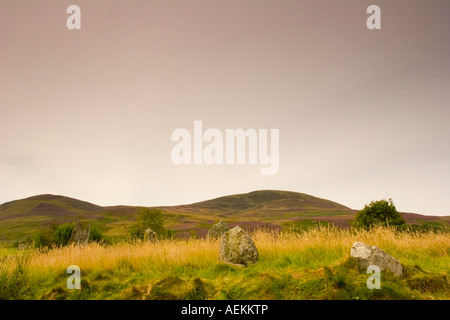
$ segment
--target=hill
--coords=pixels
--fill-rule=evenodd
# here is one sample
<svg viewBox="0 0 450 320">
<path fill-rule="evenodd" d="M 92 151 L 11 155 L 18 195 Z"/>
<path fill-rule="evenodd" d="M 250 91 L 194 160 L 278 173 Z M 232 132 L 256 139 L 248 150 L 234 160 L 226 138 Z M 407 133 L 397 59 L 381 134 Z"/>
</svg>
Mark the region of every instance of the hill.
<svg viewBox="0 0 450 320">
<path fill-rule="evenodd" d="M 45 194 L 9 202 L 0 205 L 0 219 L 20 215 L 24 216 L 25 215 L 52 215 L 56 216 L 61 215 L 82 213 L 100 211 L 102 207 L 90 203 L 67 197 L 56 195 Z"/>
<path fill-rule="evenodd" d="M 239 194 L 221 197 L 206 201 L 196 203 L 189 205 L 183 205 L 170 208 L 173 210 L 177 210 L 199 212 L 215 212 L 228 215 L 251 213 L 258 211 L 258 214 L 288 212 L 293 212 L 347 210 L 351 209 L 337 203 L 302 193 L 272 190 L 264 190 L 262 191 L 256 191 L 245 194 Z"/>
<path fill-rule="evenodd" d="M 341 227 L 348 227 L 357 211 L 335 202 L 302 193 L 273 190 L 263 190 L 248 193 L 231 195 L 191 204 L 183 205 L 158 207 L 164 212 L 166 227 L 175 231 L 178 237 L 204 236 L 211 225 L 220 220 L 227 222 L 230 226 L 240 225 L 249 230 L 257 228 L 278 229 L 293 227 L 306 228 L 312 225 L 326 225 L 331 224 Z M 107 236 L 116 237 L 124 237 L 127 233 L 127 228 L 134 222 L 137 206 L 110 206 L 104 207 L 72 198 L 59 195 L 45 194 L 0 204 L 0 242 L 12 243 L 33 237 L 40 229 L 56 224 L 78 220 L 85 220 L 90 222 L 92 226 L 97 228 Z M 449 220 L 448 217 L 426 216 L 410 213 L 402 214 L 408 223 L 438 223 Z"/>
</svg>

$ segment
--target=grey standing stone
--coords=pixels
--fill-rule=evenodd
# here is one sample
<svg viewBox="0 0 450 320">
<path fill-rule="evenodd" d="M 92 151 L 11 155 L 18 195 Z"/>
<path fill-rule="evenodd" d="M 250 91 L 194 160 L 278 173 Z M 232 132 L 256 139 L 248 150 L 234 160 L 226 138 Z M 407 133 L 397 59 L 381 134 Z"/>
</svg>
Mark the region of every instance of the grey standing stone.
<svg viewBox="0 0 450 320">
<path fill-rule="evenodd" d="M 31 247 L 30 243 L 26 242 L 20 242 L 18 245 L 18 250 L 25 250 L 30 248 Z"/>
<path fill-rule="evenodd" d="M 146 241 L 155 242 L 157 239 L 157 233 L 153 231 L 153 230 L 149 228 L 150 229 L 146 229 L 144 233 L 144 240 Z"/>
<path fill-rule="evenodd" d="M 358 267 L 361 271 L 365 271 L 371 265 L 375 265 L 379 267 L 381 271 L 389 271 L 397 276 L 401 276 L 403 273 L 403 268 L 399 260 L 389 255 L 381 249 L 375 246 L 370 246 L 365 244 L 361 242 L 355 242 L 351 248 L 351 258 L 356 260 Z"/>
<path fill-rule="evenodd" d="M 215 224 L 211 226 L 210 230 L 208 232 L 208 237 L 211 238 L 219 238 L 226 232 L 230 229 L 226 223 L 222 221 L 220 221 Z"/>
<path fill-rule="evenodd" d="M 222 237 L 219 255 L 219 259 L 224 262 L 236 265 L 243 266 L 247 266 L 252 263 L 255 263 L 258 259 L 258 251 L 253 241 L 248 233 L 238 226 L 224 233 Z"/>
<path fill-rule="evenodd" d="M 70 244 L 74 243 L 75 244 L 87 244 L 89 240 L 90 230 L 90 224 L 86 222 L 76 222 L 74 227 L 70 238 L 69 243 Z"/>
</svg>

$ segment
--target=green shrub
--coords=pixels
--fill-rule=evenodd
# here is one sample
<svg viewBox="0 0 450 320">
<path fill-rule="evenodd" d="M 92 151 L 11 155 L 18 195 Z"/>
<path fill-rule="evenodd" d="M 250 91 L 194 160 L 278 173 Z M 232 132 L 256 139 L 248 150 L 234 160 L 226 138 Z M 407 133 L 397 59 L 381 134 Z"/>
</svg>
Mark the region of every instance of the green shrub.
<svg viewBox="0 0 450 320">
<path fill-rule="evenodd" d="M 64 246 L 68 244 L 73 230 L 73 224 L 71 223 L 66 223 L 64 224 L 58 225 L 55 229 L 53 233 L 54 244 L 61 246 Z"/>
<path fill-rule="evenodd" d="M 357 213 L 353 226 L 358 228 L 369 229 L 373 227 L 380 226 L 392 226 L 401 228 L 405 226 L 405 222 L 401 215 L 398 212 L 392 200 L 393 199 L 373 201 L 368 205 L 365 205 L 365 207 Z"/>
<path fill-rule="evenodd" d="M 74 223 L 63 223 L 65 224 L 54 225 L 41 229 L 33 239 L 36 247 L 44 247 L 61 246 L 65 246 L 69 244 L 69 241 L 73 231 Z M 106 242 L 106 240 L 101 233 L 96 227 L 90 229 L 89 241 L 100 242 Z"/>
<path fill-rule="evenodd" d="M 145 230 L 150 229 L 157 233 L 158 237 L 163 238 L 170 237 L 174 234 L 169 230 L 165 230 L 163 223 L 163 218 L 162 211 L 154 208 L 150 209 L 146 208 L 141 208 L 137 210 L 137 216 L 136 221 L 131 227 L 129 231 L 130 235 L 132 239 L 143 239 L 144 237 Z"/>
<path fill-rule="evenodd" d="M 90 229 L 89 241 L 98 242 L 104 242 L 105 240 L 103 236 L 99 230 L 95 227 L 94 227 Z"/>
<path fill-rule="evenodd" d="M 38 232 L 34 238 L 33 240 L 35 244 L 35 246 L 40 248 L 43 247 L 48 247 L 54 244 L 55 243 L 54 236 L 52 229 L 47 227 L 40 230 Z"/>
</svg>

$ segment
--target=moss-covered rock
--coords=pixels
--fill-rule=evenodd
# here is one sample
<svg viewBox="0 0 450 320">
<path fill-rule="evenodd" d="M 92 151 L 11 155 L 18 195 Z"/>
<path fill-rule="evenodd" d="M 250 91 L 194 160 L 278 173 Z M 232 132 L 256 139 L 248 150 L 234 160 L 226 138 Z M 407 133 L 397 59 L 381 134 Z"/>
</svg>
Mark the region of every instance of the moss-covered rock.
<svg viewBox="0 0 450 320">
<path fill-rule="evenodd" d="M 211 238 L 220 238 L 223 234 L 229 230 L 229 228 L 228 226 L 225 222 L 221 221 L 220 221 L 215 224 L 211 226 L 210 230 L 208 232 L 208 237 Z"/>
<path fill-rule="evenodd" d="M 220 260 L 224 262 L 242 266 L 247 266 L 252 263 L 255 263 L 259 258 L 257 249 L 253 241 L 248 233 L 238 226 L 224 233 L 222 237 L 219 255 Z"/>
</svg>

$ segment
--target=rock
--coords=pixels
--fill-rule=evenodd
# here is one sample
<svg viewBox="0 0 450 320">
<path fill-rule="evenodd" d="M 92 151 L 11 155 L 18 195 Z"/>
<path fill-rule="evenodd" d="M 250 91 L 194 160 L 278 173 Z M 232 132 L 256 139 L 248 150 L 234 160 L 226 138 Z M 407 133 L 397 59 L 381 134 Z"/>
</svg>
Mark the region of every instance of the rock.
<svg viewBox="0 0 450 320">
<path fill-rule="evenodd" d="M 73 244 L 87 244 L 89 240 L 90 230 L 90 224 L 86 222 L 76 222 L 75 226 L 74 226 L 69 242 L 69 244 L 75 243 Z"/>
<path fill-rule="evenodd" d="M 211 226 L 210 230 L 208 232 L 208 237 L 211 238 L 220 238 L 223 234 L 229 230 L 229 228 L 228 226 L 225 222 L 221 221 L 220 221 L 215 224 Z"/>
<path fill-rule="evenodd" d="M 381 249 L 375 246 L 370 246 L 360 242 L 356 242 L 352 245 L 351 252 L 351 258 L 356 260 L 358 267 L 361 271 L 366 271 L 370 265 L 375 265 L 379 267 L 381 271 L 387 270 L 394 274 L 394 275 L 399 276 L 403 274 L 403 268 L 400 261 L 389 255 Z"/>
<path fill-rule="evenodd" d="M 25 242 L 20 242 L 17 247 L 18 250 L 26 250 L 30 248 L 31 247 L 31 243 Z"/>
<path fill-rule="evenodd" d="M 247 266 L 252 263 L 255 263 L 258 259 L 258 251 L 253 241 L 248 233 L 238 226 L 224 233 L 222 237 L 219 255 L 219 259 L 224 262 L 236 265 L 243 266 Z"/>
<path fill-rule="evenodd" d="M 149 228 L 150 229 L 146 229 L 144 233 L 144 240 L 147 241 L 155 242 L 157 239 L 157 233 L 153 231 L 153 230 Z"/>
</svg>

